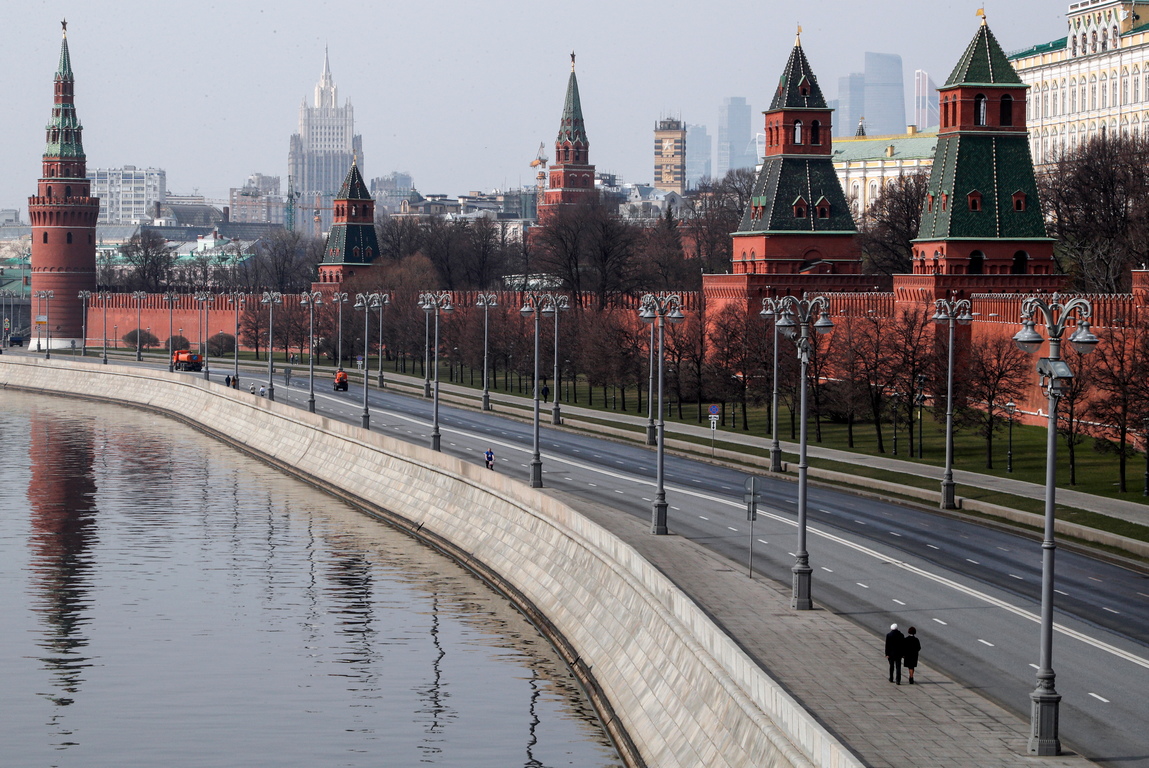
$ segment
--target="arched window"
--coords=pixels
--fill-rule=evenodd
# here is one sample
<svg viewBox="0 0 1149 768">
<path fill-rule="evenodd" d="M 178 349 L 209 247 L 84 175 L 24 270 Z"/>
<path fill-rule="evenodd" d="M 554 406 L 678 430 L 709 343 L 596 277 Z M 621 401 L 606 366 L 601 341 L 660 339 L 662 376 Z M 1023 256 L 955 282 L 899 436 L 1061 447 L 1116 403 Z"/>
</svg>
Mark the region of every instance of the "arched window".
<svg viewBox="0 0 1149 768">
<path fill-rule="evenodd" d="M 1091 37 L 1091 52 L 1096 53 L 1098 49 L 1098 34 L 1096 30 L 1093 30 Z"/>
<path fill-rule="evenodd" d="M 1028 270 L 1029 255 L 1024 251 L 1019 251 L 1014 254 L 1011 266 L 1010 273 L 1015 275 L 1026 274 Z"/>
<path fill-rule="evenodd" d="M 1120 36 L 1118 27 L 1115 24 L 1112 29 L 1112 36 L 1111 34 L 1112 44 L 1113 48 L 1117 49 L 1120 48 Z"/>
<path fill-rule="evenodd" d="M 970 254 L 968 270 L 968 274 L 984 274 L 984 254 L 980 251 L 974 251 Z"/>
<path fill-rule="evenodd" d="M 1041 111 L 1040 113 L 1042 118 L 1046 118 L 1050 117 L 1050 108 L 1048 90 L 1048 85 L 1044 85 L 1042 88 L 1041 99 Z"/>
<path fill-rule="evenodd" d="M 65 187 L 65 197 L 71 197 L 72 195 L 72 191 L 70 185 Z"/>
<path fill-rule="evenodd" d="M 66 243 L 70 245 L 73 241 L 73 237 L 72 232 L 67 232 L 66 235 Z"/>
<path fill-rule="evenodd" d="M 48 234 L 46 230 L 42 235 L 42 242 L 45 244 L 49 243 L 48 242 Z"/>
<path fill-rule="evenodd" d="M 982 94 L 977 94 L 974 100 L 975 116 L 974 124 L 977 126 L 985 126 L 987 123 L 987 116 L 986 97 Z"/>
<path fill-rule="evenodd" d="M 1005 126 L 1013 126 L 1013 98 L 1008 94 L 1001 96 L 1000 109 L 1000 125 Z"/>
<path fill-rule="evenodd" d="M 1078 40 L 1076 36 L 1072 36 L 1072 56 L 1078 56 Z"/>
<path fill-rule="evenodd" d="M 1131 103 L 1138 103 L 1140 100 L 1140 79 L 1139 74 L 1135 68 L 1132 77 L 1132 96 Z"/>
<path fill-rule="evenodd" d="M 51 186 L 46 187 L 46 195 L 49 199 L 53 197 L 53 191 Z"/>
<path fill-rule="evenodd" d="M 820 122 L 816 120 L 811 122 L 810 131 L 810 145 L 820 145 Z"/>
<path fill-rule="evenodd" d="M 971 192 L 967 195 L 969 210 L 973 212 L 978 212 L 982 210 L 982 202 L 983 200 L 982 195 L 979 191 L 975 190 Z"/>
<path fill-rule="evenodd" d="M 793 143 L 800 146 L 803 142 L 802 132 L 803 126 L 801 120 L 796 120 L 794 124 Z"/>
</svg>

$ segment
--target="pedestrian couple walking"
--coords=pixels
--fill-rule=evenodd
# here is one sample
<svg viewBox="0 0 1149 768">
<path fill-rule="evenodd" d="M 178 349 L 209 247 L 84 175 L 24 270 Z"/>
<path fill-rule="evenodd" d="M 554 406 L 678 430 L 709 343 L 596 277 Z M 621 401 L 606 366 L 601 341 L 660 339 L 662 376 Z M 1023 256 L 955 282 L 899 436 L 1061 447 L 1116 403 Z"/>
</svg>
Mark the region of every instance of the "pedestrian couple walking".
<svg viewBox="0 0 1149 768">
<path fill-rule="evenodd" d="M 921 645 L 916 635 L 916 627 L 908 627 L 908 636 L 903 634 L 898 628 L 898 624 L 893 623 L 885 639 L 885 655 L 889 662 L 889 681 L 901 685 L 901 674 L 903 663 L 907 670 L 908 684 L 914 684 L 914 674 Z"/>
</svg>

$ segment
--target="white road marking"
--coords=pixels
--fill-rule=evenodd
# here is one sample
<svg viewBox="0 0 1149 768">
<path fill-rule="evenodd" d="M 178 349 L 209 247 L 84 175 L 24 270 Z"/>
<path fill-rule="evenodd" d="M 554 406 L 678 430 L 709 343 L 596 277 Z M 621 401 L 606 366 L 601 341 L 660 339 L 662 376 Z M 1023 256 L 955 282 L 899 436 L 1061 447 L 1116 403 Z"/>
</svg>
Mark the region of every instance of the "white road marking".
<svg viewBox="0 0 1149 768">
<path fill-rule="evenodd" d="M 832 569 L 822 566 L 821 569 L 827 572 L 833 572 Z"/>
<path fill-rule="evenodd" d="M 704 516 L 699 515 L 700 519 L 709 521 L 709 518 Z"/>
<path fill-rule="evenodd" d="M 926 546 L 932 549 L 936 550 L 940 550 L 940 548 L 931 544 L 927 544 Z"/>
<path fill-rule="evenodd" d="M 1036 664 L 1034 664 L 1030 663 L 1029 666 L 1036 670 L 1040 670 L 1040 667 Z"/>
<path fill-rule="evenodd" d="M 597 484 L 593 483 L 589 483 L 587 484 L 591 487 L 597 487 Z"/>
<path fill-rule="evenodd" d="M 1059 594 L 1064 596 L 1068 596 L 1068 593 L 1057 589 L 1055 587 L 1054 591 Z"/>
<path fill-rule="evenodd" d="M 981 564 L 977 561 L 967 558 L 966 557 L 967 562 L 969 562 L 976 565 L 980 565 Z"/>
<path fill-rule="evenodd" d="M 858 582 L 856 584 L 861 587 L 864 588 L 868 589 L 869 587 L 868 585 Z"/>
<path fill-rule="evenodd" d="M 758 539 L 757 541 L 763 544 L 768 544 L 769 542 L 765 540 L 761 539 Z M 825 569 L 828 570 L 830 569 Z"/>
<path fill-rule="evenodd" d="M 1103 606 L 1102 605 L 1102 609 L 1108 612 L 1110 612 L 1116 614 L 1120 614 L 1120 612 L 1116 610 Z"/>
<path fill-rule="evenodd" d="M 948 626 L 948 623 L 942 620 L 937 618 L 933 618 L 932 620 L 944 626 Z"/>
<path fill-rule="evenodd" d="M 733 527 L 727 526 L 729 530 L 737 532 L 738 530 L 738 529 Z"/>
<path fill-rule="evenodd" d="M 648 502 L 652 502 L 652 499 L 646 497 L 642 497 L 642 500 Z"/>
<path fill-rule="evenodd" d="M 902 535 L 898 533 L 891 531 L 889 533 L 894 536 L 899 537 L 903 536 Z"/>
<path fill-rule="evenodd" d="M 1090 576 L 1088 578 L 1094 581 L 1099 582 L 1103 582 L 1103 580 L 1102 579 Z"/>
<path fill-rule="evenodd" d="M 855 523 L 862 525 L 866 525 L 867 523 L 864 522 L 859 520 L 854 520 Z"/>
<path fill-rule="evenodd" d="M 978 642 L 990 647 L 994 647 L 994 644 L 987 641 L 979 638 Z"/>
<path fill-rule="evenodd" d="M 1089 695 L 1095 698 L 1104 703 L 1109 703 L 1111 701 L 1093 692 L 1089 692 Z"/>
<path fill-rule="evenodd" d="M 893 599 L 893 603 L 894 602 L 905 607 L 906 603 L 902 601 L 897 599 Z"/>
<path fill-rule="evenodd" d="M 620 494 L 624 494 L 626 492 L 623 490 L 615 489 L 615 492 Z"/>
<path fill-rule="evenodd" d="M 1016 579 L 1020 580 L 1024 580 L 1025 579 L 1021 576 L 1014 574 L 1010 573 L 1009 576 Z"/>
<path fill-rule="evenodd" d="M 1008 552 L 1012 550 L 1009 549 L 1004 547 L 997 546 L 996 548 L 1002 551 Z"/>
</svg>

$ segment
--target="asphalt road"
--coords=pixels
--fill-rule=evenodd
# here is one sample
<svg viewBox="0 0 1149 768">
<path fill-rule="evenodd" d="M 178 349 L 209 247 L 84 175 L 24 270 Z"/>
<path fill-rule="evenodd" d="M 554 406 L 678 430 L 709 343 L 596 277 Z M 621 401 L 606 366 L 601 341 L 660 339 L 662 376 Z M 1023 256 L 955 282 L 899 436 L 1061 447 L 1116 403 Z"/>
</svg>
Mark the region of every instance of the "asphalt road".
<svg viewBox="0 0 1149 768">
<path fill-rule="evenodd" d="M 1028 720 L 1038 655 L 1041 554 L 1040 541 L 931 512 L 810 486 L 808 504 L 808 547 L 813 574 L 813 597 L 820 606 L 849 617 L 875 634 L 875 654 L 890 623 L 917 626 L 924 660 Z M 1060 734 L 1066 745 L 1095 760 L 1115 766 L 1149 768 L 1149 591 L 1149 576 L 1066 549 L 1058 549 L 1053 661 L 1060 704 Z M 768 477 L 752 536 L 742 500 L 745 473 L 667 454 L 665 467 L 670 529 L 730 558 L 739 567 L 746 568 L 752 542 L 754 572 L 789 584 L 796 542 L 797 484 Z M 541 440 L 544 484 L 648 519 L 654 491 L 655 457 L 653 450 L 543 426 Z M 478 463 L 489 446 L 497 453 L 497 471 L 528 479 L 532 436 L 531 424 L 491 414 L 440 405 L 442 451 Z M 431 401 L 374 389 L 370 395 L 372 430 L 429 446 Z M 332 393 L 328 377 L 317 383 L 317 411 L 359 425 L 362 413 L 362 391 L 355 373 L 348 393 Z M 276 381 L 276 400 L 307 408 L 307 379 L 297 377 L 292 388 Z M 245 372 L 243 383 L 266 381 Z"/>
</svg>

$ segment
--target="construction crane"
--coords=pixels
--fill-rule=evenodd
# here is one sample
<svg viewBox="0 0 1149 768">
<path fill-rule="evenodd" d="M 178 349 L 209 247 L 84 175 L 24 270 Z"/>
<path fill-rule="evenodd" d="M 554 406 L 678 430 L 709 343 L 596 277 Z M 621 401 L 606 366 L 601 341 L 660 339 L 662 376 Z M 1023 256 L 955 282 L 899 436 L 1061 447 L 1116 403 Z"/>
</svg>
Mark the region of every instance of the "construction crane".
<svg viewBox="0 0 1149 768">
<path fill-rule="evenodd" d="M 301 196 L 300 193 L 295 191 L 293 185 L 293 178 L 290 174 L 288 177 L 288 186 L 286 199 L 285 222 L 287 231 L 295 231 L 295 220 L 296 200 Z"/>
<path fill-rule="evenodd" d="M 549 159 L 545 153 L 545 142 L 540 142 L 539 148 L 535 159 L 530 163 L 530 167 L 538 169 L 537 176 L 537 190 L 536 213 L 542 205 L 544 201 L 544 192 L 546 187 L 547 171 L 547 166 Z"/>
</svg>

